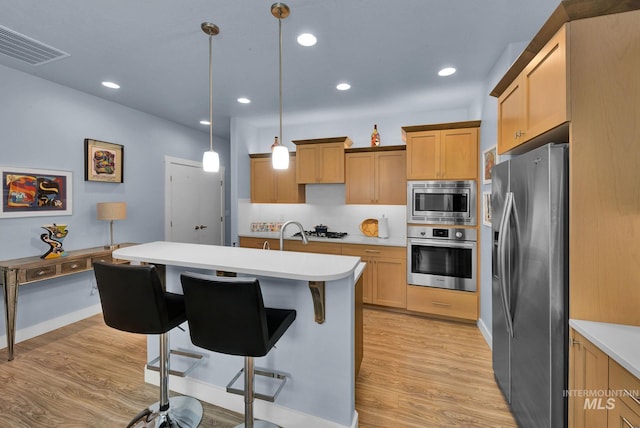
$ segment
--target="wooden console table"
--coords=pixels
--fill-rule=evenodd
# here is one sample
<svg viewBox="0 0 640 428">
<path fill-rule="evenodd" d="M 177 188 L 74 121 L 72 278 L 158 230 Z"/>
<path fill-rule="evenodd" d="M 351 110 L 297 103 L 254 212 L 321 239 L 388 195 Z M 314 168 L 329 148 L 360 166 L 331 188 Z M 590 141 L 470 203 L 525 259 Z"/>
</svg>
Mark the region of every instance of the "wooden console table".
<svg viewBox="0 0 640 428">
<path fill-rule="evenodd" d="M 81 250 L 69 251 L 67 256 L 53 259 L 42 259 L 37 256 L 4 261 L 0 261 L 0 282 L 3 287 L 5 311 L 8 357 L 9 361 L 13 360 L 13 356 L 15 340 L 15 326 L 17 304 L 18 286 L 55 278 L 91 270 L 95 261 L 107 262 L 116 262 L 127 263 L 112 258 L 112 250 L 101 247 L 96 247 Z M 120 247 L 128 246 L 134 244 L 121 244 Z"/>
</svg>

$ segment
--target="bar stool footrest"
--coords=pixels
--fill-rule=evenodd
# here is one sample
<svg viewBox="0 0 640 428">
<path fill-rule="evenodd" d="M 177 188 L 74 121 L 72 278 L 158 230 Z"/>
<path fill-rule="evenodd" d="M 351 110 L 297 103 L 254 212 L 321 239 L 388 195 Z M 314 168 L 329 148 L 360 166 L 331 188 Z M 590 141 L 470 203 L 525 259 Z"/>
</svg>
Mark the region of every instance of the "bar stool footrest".
<svg viewBox="0 0 640 428">
<path fill-rule="evenodd" d="M 283 373 L 273 371 L 265 369 L 257 368 L 254 371 L 255 375 L 271 378 L 275 379 L 279 384 L 277 390 L 272 395 L 256 392 L 254 392 L 254 397 L 265 401 L 274 402 L 284 386 L 286 382 L 287 376 Z M 227 392 L 240 395 L 244 395 L 244 388 L 234 388 L 233 385 L 244 372 L 244 368 L 241 368 L 231 381 L 230 381 L 226 387 Z"/>
<path fill-rule="evenodd" d="M 169 374 L 180 377 L 184 377 L 190 372 L 198 365 L 201 363 L 204 356 L 203 354 L 196 353 L 170 349 L 170 355 L 175 355 L 181 357 L 194 360 L 186 369 L 181 371 L 172 369 L 169 370 Z M 158 356 L 147 363 L 147 369 L 154 371 L 159 372 L 159 356 Z"/>
</svg>

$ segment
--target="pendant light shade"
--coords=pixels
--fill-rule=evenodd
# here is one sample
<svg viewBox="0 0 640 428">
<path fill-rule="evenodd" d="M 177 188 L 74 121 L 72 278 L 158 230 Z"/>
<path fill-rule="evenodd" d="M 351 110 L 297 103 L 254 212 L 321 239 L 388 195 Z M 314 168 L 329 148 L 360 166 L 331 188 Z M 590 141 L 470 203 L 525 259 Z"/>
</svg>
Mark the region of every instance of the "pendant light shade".
<svg viewBox="0 0 640 428">
<path fill-rule="evenodd" d="M 201 26 L 202 31 L 209 36 L 209 132 L 210 150 L 205 152 L 204 152 L 202 164 L 203 164 L 203 170 L 207 172 L 218 172 L 220 165 L 219 157 L 218 153 L 213 150 L 213 117 L 212 112 L 213 102 L 212 104 L 213 96 L 212 60 L 212 40 L 213 36 L 219 34 L 219 29 L 215 24 L 208 22 L 203 22 Z"/>
<path fill-rule="evenodd" d="M 288 169 L 289 165 L 289 151 L 287 147 L 281 144 L 274 147 L 272 154 L 272 165 L 273 169 Z"/>
<path fill-rule="evenodd" d="M 206 172 L 218 172 L 220 164 L 219 157 L 218 153 L 212 150 L 204 152 L 202 162 L 203 166 L 203 170 Z"/>
<path fill-rule="evenodd" d="M 287 147 L 283 145 L 282 132 L 283 100 L 282 91 L 282 20 L 290 15 L 290 8 L 285 3 L 274 3 L 271 7 L 271 14 L 278 19 L 279 27 L 279 144 L 273 146 L 272 155 L 272 167 L 276 169 L 284 170 L 289 168 L 289 151 Z"/>
</svg>

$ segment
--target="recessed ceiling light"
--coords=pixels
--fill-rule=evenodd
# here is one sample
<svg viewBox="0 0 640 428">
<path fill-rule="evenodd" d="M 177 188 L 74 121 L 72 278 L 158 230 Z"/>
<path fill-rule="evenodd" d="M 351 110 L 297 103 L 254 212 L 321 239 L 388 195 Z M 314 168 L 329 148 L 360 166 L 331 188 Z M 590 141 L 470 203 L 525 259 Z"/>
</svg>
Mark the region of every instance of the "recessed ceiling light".
<svg viewBox="0 0 640 428">
<path fill-rule="evenodd" d="M 237 102 L 244 104 L 247 104 L 251 102 L 251 100 L 245 97 L 241 97 L 237 99 Z"/>
<path fill-rule="evenodd" d="M 452 67 L 448 67 L 441 69 L 438 73 L 438 75 L 444 77 L 449 76 L 455 73 L 456 71 L 456 69 Z"/>
<path fill-rule="evenodd" d="M 308 33 L 302 33 L 304 34 L 300 34 L 297 38 L 297 41 L 300 45 L 308 47 L 310 46 L 314 46 L 317 42 L 317 38 L 312 34 Z"/>
<path fill-rule="evenodd" d="M 336 86 L 336 87 L 338 90 L 343 91 L 349 90 L 351 87 L 351 85 L 347 83 L 341 83 Z"/>
<path fill-rule="evenodd" d="M 104 86 L 111 89 L 119 89 L 120 87 L 121 86 L 116 83 L 108 81 L 103 81 L 102 84 Z"/>
<path fill-rule="evenodd" d="M 210 122 L 207 120 L 201 120 L 199 123 L 203 125 L 208 125 L 206 126 L 210 125 Z"/>
</svg>

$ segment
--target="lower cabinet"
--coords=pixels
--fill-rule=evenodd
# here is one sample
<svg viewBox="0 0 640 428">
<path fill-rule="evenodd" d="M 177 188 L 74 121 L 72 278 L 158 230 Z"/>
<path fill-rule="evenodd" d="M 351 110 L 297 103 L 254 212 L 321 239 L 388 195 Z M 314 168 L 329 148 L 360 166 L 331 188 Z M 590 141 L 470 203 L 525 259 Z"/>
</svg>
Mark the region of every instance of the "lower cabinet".
<svg viewBox="0 0 640 428">
<path fill-rule="evenodd" d="M 353 244 L 342 244 L 342 255 L 359 256 L 367 265 L 363 273 L 363 302 L 366 303 L 405 309 L 407 301 L 406 288 L 406 248 L 400 247 Z"/>
<path fill-rule="evenodd" d="M 239 246 L 247 248 L 267 249 L 274 250 L 279 250 L 279 240 L 271 238 L 265 238 L 245 237 L 241 236 L 239 239 Z"/>
<path fill-rule="evenodd" d="M 478 317 L 478 302 L 477 293 L 421 286 L 407 285 L 407 310 L 436 315 L 475 321 Z"/>
<path fill-rule="evenodd" d="M 596 346 L 571 328 L 570 335 L 569 410 L 568 427 L 573 428 L 593 427 L 598 428 L 629 428 L 640 427 L 640 379 L 635 377 Z"/>
</svg>

